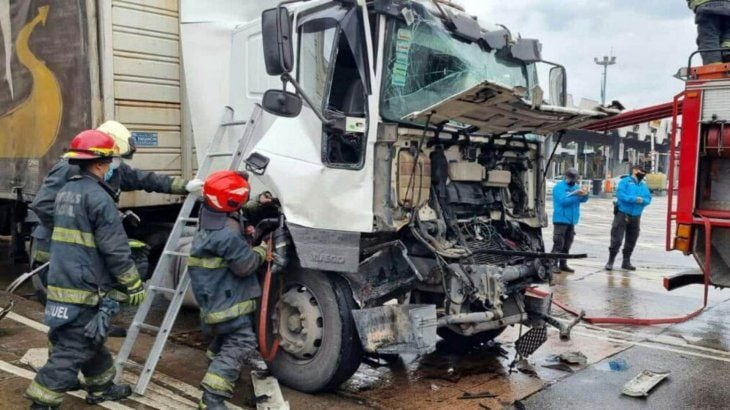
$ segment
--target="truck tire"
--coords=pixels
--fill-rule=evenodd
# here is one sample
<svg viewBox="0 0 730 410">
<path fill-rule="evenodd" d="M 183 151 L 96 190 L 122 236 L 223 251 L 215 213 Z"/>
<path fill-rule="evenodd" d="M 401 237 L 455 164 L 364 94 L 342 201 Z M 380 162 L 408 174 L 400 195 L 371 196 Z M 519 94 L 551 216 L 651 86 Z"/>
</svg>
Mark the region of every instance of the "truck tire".
<svg viewBox="0 0 730 410">
<path fill-rule="evenodd" d="M 360 365 L 363 354 L 362 348 L 350 310 L 357 308 L 348 285 L 343 278 L 318 271 L 297 270 L 283 273 L 283 289 L 278 298 L 270 306 L 274 307 L 276 318 L 269 326 L 277 331 L 281 343 L 277 354 L 272 361 L 266 364 L 274 376 L 282 383 L 297 390 L 310 393 L 333 389 L 351 377 Z"/>
<path fill-rule="evenodd" d="M 502 333 L 507 327 L 482 332 L 471 336 L 465 336 L 457 333 L 447 327 L 437 328 L 437 333 L 444 341 L 449 349 L 458 352 L 463 353 L 486 344 L 494 339 Z"/>
</svg>

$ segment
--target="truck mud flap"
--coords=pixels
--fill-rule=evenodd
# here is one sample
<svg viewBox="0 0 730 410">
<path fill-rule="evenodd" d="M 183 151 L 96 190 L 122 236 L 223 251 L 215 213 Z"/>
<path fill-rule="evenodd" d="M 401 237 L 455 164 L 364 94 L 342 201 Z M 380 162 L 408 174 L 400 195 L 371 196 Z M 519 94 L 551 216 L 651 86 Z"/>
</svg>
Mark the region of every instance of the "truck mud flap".
<svg viewBox="0 0 730 410">
<path fill-rule="evenodd" d="M 437 336 L 437 318 L 435 305 L 386 305 L 378 307 L 351 311 L 354 319 L 363 348 L 366 352 L 384 354 L 425 354 L 433 352 L 436 348 Z"/>
</svg>

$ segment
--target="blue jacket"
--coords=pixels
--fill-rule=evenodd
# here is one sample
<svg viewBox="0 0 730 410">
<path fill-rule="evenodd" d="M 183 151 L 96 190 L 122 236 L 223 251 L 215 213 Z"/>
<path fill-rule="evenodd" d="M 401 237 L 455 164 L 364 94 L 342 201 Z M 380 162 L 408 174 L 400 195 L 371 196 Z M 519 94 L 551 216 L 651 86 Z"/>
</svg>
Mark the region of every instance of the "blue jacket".
<svg viewBox="0 0 730 410">
<path fill-rule="evenodd" d="M 638 182 L 634 177 L 627 175 L 621 178 L 616 194 L 618 209 L 621 212 L 631 216 L 641 216 L 643 209 L 651 203 L 651 194 L 645 181 Z M 637 203 L 637 198 L 640 197 L 644 200 L 642 204 Z"/>
<path fill-rule="evenodd" d="M 588 201 L 588 195 L 581 196 L 573 192 L 580 190 L 580 185 L 576 184 L 572 186 L 568 185 L 566 181 L 562 180 L 556 184 L 553 190 L 553 223 L 575 225 L 579 222 L 580 216 L 580 204 Z"/>
</svg>

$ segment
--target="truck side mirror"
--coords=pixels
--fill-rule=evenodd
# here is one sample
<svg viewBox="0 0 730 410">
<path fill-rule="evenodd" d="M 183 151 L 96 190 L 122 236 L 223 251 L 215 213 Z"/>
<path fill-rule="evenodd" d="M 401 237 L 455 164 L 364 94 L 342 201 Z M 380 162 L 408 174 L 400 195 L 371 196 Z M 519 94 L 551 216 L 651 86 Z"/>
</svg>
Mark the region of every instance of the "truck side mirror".
<svg viewBox="0 0 730 410">
<path fill-rule="evenodd" d="M 278 116 L 291 118 L 296 117 L 300 114 L 302 107 L 302 100 L 298 95 L 284 90 L 274 90 L 272 89 L 265 92 L 262 101 L 262 106 L 265 111 Z"/>
<path fill-rule="evenodd" d="M 567 104 L 567 74 L 565 68 L 562 66 L 555 66 L 549 70 L 550 104 L 556 106 L 565 107 Z"/>
<path fill-rule="evenodd" d="M 520 39 L 515 43 L 511 45 L 510 52 L 512 57 L 526 63 L 536 63 L 542 61 L 542 57 L 541 53 L 542 49 L 542 45 L 537 39 Z"/>
<path fill-rule="evenodd" d="M 293 65 L 293 49 L 291 37 L 292 31 L 292 26 L 288 11 L 285 7 L 278 7 L 263 11 L 262 16 L 262 40 L 266 70 L 269 75 L 275 76 L 291 72 Z"/>
</svg>

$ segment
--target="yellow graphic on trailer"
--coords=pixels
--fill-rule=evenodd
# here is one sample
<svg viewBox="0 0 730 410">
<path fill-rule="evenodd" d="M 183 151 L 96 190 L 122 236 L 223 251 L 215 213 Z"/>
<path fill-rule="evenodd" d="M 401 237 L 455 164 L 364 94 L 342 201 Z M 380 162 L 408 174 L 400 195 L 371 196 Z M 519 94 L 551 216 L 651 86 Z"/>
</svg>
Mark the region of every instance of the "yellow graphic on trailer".
<svg viewBox="0 0 730 410">
<path fill-rule="evenodd" d="M 60 128 L 63 106 L 60 85 L 53 72 L 46 66 L 45 62 L 35 56 L 29 46 L 29 38 L 39 23 L 45 26 L 50 6 L 43 6 L 38 8 L 38 15 L 21 29 L 15 43 L 16 55 L 20 63 L 30 71 L 33 83 L 31 91 L 26 99 L 6 113 L 0 113 L 0 158 L 39 158 L 44 156 L 55 142 Z"/>
</svg>

